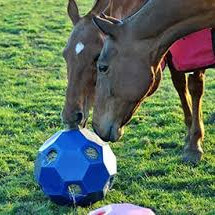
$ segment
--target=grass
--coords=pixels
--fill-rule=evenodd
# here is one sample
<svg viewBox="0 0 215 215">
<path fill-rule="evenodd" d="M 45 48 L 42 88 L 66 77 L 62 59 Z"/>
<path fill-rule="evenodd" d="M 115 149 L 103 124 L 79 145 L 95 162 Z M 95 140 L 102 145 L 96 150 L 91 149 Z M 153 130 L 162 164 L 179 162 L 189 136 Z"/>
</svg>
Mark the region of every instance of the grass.
<svg viewBox="0 0 215 215">
<path fill-rule="evenodd" d="M 72 25 L 66 14 L 66 1 L 42 0 L 6 0 L 0 0 L 0 127 L 0 214 L 44 214 L 48 215 L 55 214 L 75 214 L 72 208 L 58 206 L 49 201 L 43 194 L 33 179 L 33 167 L 38 148 L 49 137 L 58 130 L 63 128 L 60 118 L 60 113 L 64 102 L 66 83 L 66 69 L 61 53 L 70 33 Z M 119 143 L 110 144 L 118 160 L 118 174 L 114 187 L 108 194 L 106 199 L 88 208 L 77 208 L 78 214 L 84 215 L 91 210 L 112 203 L 127 202 L 151 208 L 158 214 L 215 214 L 215 153 L 214 149 L 215 137 L 214 105 L 215 101 L 215 75 L 214 70 L 207 70 L 206 89 L 203 108 L 206 133 L 204 149 L 205 153 L 204 160 L 196 167 L 181 163 L 181 154 L 184 142 L 185 128 L 183 121 L 183 116 L 178 97 L 172 85 L 168 70 L 164 74 L 164 79 L 158 92 L 144 103 L 127 128 L 123 138 Z M 86 13 L 92 5 L 92 0 L 79 0 L 80 9 L 82 14 Z"/>
</svg>

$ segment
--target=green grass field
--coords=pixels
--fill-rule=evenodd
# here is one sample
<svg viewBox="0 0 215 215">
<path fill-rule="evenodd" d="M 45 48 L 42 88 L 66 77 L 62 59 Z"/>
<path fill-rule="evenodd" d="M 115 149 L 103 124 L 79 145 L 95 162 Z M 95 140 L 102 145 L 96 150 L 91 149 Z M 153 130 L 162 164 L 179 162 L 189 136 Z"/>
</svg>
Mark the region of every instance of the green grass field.
<svg viewBox="0 0 215 215">
<path fill-rule="evenodd" d="M 72 26 L 66 14 L 66 7 L 67 1 L 41 0 L 0 0 L 0 214 L 36 215 L 41 214 L 49 215 L 54 214 L 77 214 L 84 215 L 91 210 L 112 203 L 128 202 L 151 208 L 158 214 L 209 214 L 215 214 L 215 112 L 214 108 L 215 100 L 215 70 L 207 70 L 206 87 L 203 109 L 206 134 L 204 150 L 205 154 L 204 159 L 198 167 L 182 164 L 181 155 L 186 130 L 183 121 L 183 116 L 178 96 L 173 88 L 168 70 L 164 74 L 164 79 L 160 88 L 156 94 L 145 102 L 127 127 L 123 138 L 119 143 L 110 144 L 118 159 L 118 174 L 114 187 L 108 194 L 105 200 L 97 203 L 88 209 L 77 208 L 77 212 L 68 207 L 60 207 L 50 202 L 43 194 L 33 178 L 34 159 L 41 144 L 54 133 L 63 127 L 61 122 L 60 115 L 64 102 L 66 83 L 66 67 L 61 54 L 70 33 Z M 79 0 L 80 11 L 83 15 L 91 8 L 92 0 Z"/>
</svg>

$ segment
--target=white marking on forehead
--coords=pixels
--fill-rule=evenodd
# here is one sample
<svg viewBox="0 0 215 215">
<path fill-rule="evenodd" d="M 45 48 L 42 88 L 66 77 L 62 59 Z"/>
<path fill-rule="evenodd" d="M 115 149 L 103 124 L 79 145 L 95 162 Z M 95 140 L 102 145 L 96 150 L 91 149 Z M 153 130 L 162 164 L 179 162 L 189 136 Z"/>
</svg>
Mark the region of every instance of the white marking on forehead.
<svg viewBox="0 0 215 215">
<path fill-rule="evenodd" d="M 85 46 L 84 45 L 82 42 L 78 42 L 76 45 L 75 49 L 76 53 L 76 55 L 80 54 L 84 49 Z"/>
</svg>

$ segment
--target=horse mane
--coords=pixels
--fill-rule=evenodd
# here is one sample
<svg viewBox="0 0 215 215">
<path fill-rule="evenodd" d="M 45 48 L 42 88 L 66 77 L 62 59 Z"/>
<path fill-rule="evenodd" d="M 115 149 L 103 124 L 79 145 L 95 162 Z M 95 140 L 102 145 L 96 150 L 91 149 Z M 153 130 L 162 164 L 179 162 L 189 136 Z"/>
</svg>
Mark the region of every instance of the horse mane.
<svg viewBox="0 0 215 215">
<path fill-rule="evenodd" d="M 139 13 L 140 13 L 140 10 L 141 12 L 144 6 L 145 8 L 145 5 L 151 0 L 145 0 L 142 6 L 140 7 L 142 8 L 140 8 L 136 11 L 132 13 L 128 16 L 123 19 L 122 20 L 122 21 L 124 24 L 128 22 L 135 16 Z"/>
</svg>

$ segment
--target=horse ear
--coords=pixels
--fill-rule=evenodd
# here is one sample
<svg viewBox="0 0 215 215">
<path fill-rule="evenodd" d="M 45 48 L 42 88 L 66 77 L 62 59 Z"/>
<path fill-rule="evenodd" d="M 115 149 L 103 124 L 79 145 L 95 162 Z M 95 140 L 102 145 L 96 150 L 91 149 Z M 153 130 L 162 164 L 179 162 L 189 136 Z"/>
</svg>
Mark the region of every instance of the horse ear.
<svg viewBox="0 0 215 215">
<path fill-rule="evenodd" d="M 68 13 L 69 16 L 73 23 L 73 25 L 78 24 L 76 23 L 80 20 L 79 11 L 76 3 L 75 0 L 69 0 L 67 9 Z"/>
<path fill-rule="evenodd" d="M 109 2 L 109 0 L 95 0 L 95 1 L 94 5 L 92 9 L 89 13 L 89 14 L 98 15 L 104 11 L 108 6 Z"/>
<path fill-rule="evenodd" d="M 111 37 L 115 37 L 116 35 L 116 33 L 117 25 L 116 25 L 113 23 L 107 20 L 100 17 L 93 17 L 93 22 L 96 26 L 97 27 L 105 34 L 111 36 Z"/>
</svg>

